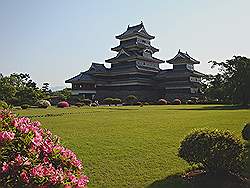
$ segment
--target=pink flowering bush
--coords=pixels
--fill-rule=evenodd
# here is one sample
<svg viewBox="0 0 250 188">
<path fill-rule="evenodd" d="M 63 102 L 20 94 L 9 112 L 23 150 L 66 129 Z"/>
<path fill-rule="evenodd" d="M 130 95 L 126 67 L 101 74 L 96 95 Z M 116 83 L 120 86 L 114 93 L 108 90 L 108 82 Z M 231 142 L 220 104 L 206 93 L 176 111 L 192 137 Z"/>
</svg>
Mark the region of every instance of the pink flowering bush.
<svg viewBox="0 0 250 188">
<path fill-rule="evenodd" d="M 62 102 L 59 102 L 57 106 L 61 108 L 69 107 L 69 103 L 65 101 L 60 101 Z"/>
<path fill-rule="evenodd" d="M 40 123 L 36 121 L 32 122 L 29 118 L 23 117 L 17 117 L 8 110 L 2 110 L 0 113 L 0 187 L 64 187 L 86 187 L 88 182 L 88 177 L 83 174 L 83 170 L 82 163 L 72 151 L 62 146 L 59 142 L 59 138 L 51 133 L 50 131 L 40 127 Z"/>
</svg>

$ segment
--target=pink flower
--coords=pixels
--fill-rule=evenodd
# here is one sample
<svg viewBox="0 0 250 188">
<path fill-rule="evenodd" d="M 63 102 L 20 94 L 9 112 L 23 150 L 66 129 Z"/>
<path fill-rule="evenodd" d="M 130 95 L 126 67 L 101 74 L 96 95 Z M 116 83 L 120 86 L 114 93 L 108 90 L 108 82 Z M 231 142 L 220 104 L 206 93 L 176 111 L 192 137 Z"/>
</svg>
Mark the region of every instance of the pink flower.
<svg viewBox="0 0 250 188">
<path fill-rule="evenodd" d="M 4 157 L 8 159 L 8 162 L 1 162 L 0 173 L 2 181 L 8 181 L 8 172 L 12 174 L 11 181 L 20 184 L 21 181 L 26 186 L 33 185 L 40 188 L 59 186 L 65 186 L 65 188 L 78 187 L 86 187 L 88 181 L 88 177 L 83 175 L 81 162 L 77 157 L 75 153 L 59 144 L 59 139 L 55 136 L 48 130 L 40 128 L 40 122 L 33 122 L 28 118 L 24 117 L 18 118 L 12 114 L 0 110 L 0 123 L 3 127 L 0 131 L 0 143 L 1 147 L 13 147 L 5 153 L 3 153 Z M 15 143 L 20 141 L 21 146 L 23 150 L 15 154 L 13 159 L 13 152 L 15 149 L 13 143 L 7 143 L 13 140 L 14 139 Z M 41 176 L 44 180 L 42 183 L 37 181 Z"/>
<path fill-rule="evenodd" d="M 21 180 L 25 183 L 29 183 L 29 178 L 26 172 L 23 171 L 20 175 Z"/>
<path fill-rule="evenodd" d="M 7 172 L 9 169 L 9 164 L 8 164 L 5 162 L 4 161 L 2 168 L 2 172 Z"/>
<path fill-rule="evenodd" d="M 13 140 L 15 136 L 15 133 L 10 132 L 6 131 L 2 131 L 4 132 L 0 132 L 0 142 L 9 141 Z"/>
<path fill-rule="evenodd" d="M 41 134 L 39 132 L 35 131 L 34 134 L 35 132 L 35 136 L 32 141 L 35 146 L 40 146 L 42 144 L 43 138 Z"/>
<path fill-rule="evenodd" d="M 58 175 L 54 175 L 50 177 L 50 181 L 52 185 L 56 185 L 57 184 L 59 180 L 59 176 Z"/>
<path fill-rule="evenodd" d="M 78 180 L 74 175 L 70 175 L 69 178 L 72 183 L 77 183 L 78 181 Z"/>
<path fill-rule="evenodd" d="M 81 161 L 75 158 L 73 159 L 72 159 L 70 163 L 74 166 L 78 167 L 79 170 L 83 169 L 82 168 L 82 166 Z"/>
<path fill-rule="evenodd" d="M 49 163 L 49 161 L 48 157 L 44 157 L 43 160 L 44 163 L 47 164 Z"/>
<path fill-rule="evenodd" d="M 18 154 L 15 159 L 15 160 L 19 166 L 22 165 L 23 161 L 23 160 L 20 154 Z"/>
<path fill-rule="evenodd" d="M 43 175 L 43 166 L 40 164 L 31 169 L 31 175 L 34 176 L 42 177 Z"/>
<path fill-rule="evenodd" d="M 89 178 L 86 176 L 81 176 L 79 180 L 78 181 L 77 186 L 80 187 L 85 187 L 89 181 Z"/>
<path fill-rule="evenodd" d="M 54 145 L 52 141 L 48 139 L 46 139 L 43 143 L 41 149 L 42 147 L 42 151 L 46 153 L 47 153 L 47 154 L 52 152 L 53 146 Z"/>
</svg>

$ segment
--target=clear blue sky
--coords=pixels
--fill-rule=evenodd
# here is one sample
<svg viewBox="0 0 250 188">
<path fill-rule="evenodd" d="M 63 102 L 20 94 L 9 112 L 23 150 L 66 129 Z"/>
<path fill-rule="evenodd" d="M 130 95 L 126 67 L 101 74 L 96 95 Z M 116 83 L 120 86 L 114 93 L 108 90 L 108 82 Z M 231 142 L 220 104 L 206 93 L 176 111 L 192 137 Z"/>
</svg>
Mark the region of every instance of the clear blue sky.
<svg viewBox="0 0 250 188">
<path fill-rule="evenodd" d="M 142 20 L 148 32 L 157 37 L 151 42 L 154 46 L 160 49 L 160 52 L 155 54 L 155 56 L 164 60 L 172 58 L 180 48 L 183 52 L 188 51 L 190 55 L 202 63 L 195 68 L 203 73 L 212 73 L 210 66 L 207 62 L 210 60 L 222 61 L 231 58 L 235 55 L 241 55 L 250 57 L 250 0 L 148 0 L 104 0 L 42 0 L 38 1 L 32 0 L 0 0 L 0 72 L 7 75 L 13 72 L 25 72 L 30 74 L 33 80 L 40 84 L 44 82 L 48 82 L 53 86 L 63 86 L 65 80 L 89 68 L 91 62 L 102 62 L 116 54 L 109 49 L 115 46 L 119 43 L 114 37 L 126 30 L 128 24 L 133 25 L 138 24 Z M 162 69 L 168 67 L 167 65 L 162 65 Z"/>
</svg>

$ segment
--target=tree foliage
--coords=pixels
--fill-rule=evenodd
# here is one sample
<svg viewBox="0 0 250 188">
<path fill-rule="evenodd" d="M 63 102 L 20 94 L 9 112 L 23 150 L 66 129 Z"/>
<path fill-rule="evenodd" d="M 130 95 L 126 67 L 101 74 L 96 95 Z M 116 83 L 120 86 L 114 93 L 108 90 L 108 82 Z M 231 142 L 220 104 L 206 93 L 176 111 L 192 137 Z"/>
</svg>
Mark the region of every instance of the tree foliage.
<svg viewBox="0 0 250 188">
<path fill-rule="evenodd" d="M 0 78 L 0 100 L 6 101 L 7 103 L 15 105 L 28 104 L 34 104 L 37 100 L 42 99 L 44 95 L 41 89 L 38 88 L 35 82 L 31 80 L 29 74 L 25 74 L 21 73 L 20 74 L 14 73 L 9 76 L 5 76 L 1 75 Z"/>
<path fill-rule="evenodd" d="M 239 56 L 234 56 L 233 58 L 224 62 L 219 63 L 215 61 L 209 61 L 212 63 L 212 67 L 218 67 L 220 72 L 216 76 L 211 76 L 211 75 L 207 77 L 207 87 L 205 92 L 208 97 L 212 99 L 216 99 L 220 100 L 224 102 L 228 102 L 236 104 L 241 104 L 245 105 L 249 104 L 250 100 L 250 59 L 245 57 Z"/>
<path fill-rule="evenodd" d="M 57 96 L 62 100 L 69 100 L 71 96 L 71 89 L 69 88 L 64 88 L 64 89 L 57 91 L 53 92 L 52 95 Z"/>
</svg>

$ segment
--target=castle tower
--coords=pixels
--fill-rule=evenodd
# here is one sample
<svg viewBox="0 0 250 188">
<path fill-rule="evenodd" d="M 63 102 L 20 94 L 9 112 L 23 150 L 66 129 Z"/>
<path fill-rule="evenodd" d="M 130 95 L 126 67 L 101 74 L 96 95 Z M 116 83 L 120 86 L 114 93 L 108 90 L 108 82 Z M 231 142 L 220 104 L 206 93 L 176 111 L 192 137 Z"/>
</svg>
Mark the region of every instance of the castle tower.
<svg viewBox="0 0 250 188">
<path fill-rule="evenodd" d="M 114 51 L 118 52 L 116 56 L 110 59 L 106 60 L 107 63 L 111 63 L 111 68 L 116 69 L 117 69 L 121 68 L 125 66 L 129 68 L 133 68 L 132 67 L 140 69 L 141 68 L 146 70 L 149 72 L 156 72 L 160 71 L 159 66 L 160 63 L 164 63 L 164 61 L 153 57 L 154 53 L 159 51 L 160 50 L 152 46 L 151 45 L 151 40 L 155 38 L 155 37 L 147 33 L 144 26 L 142 22 L 141 23 L 141 24 L 133 26 L 132 27 L 128 26 L 127 30 L 123 33 L 115 37 L 120 40 L 120 45 L 110 49 Z"/>
</svg>

